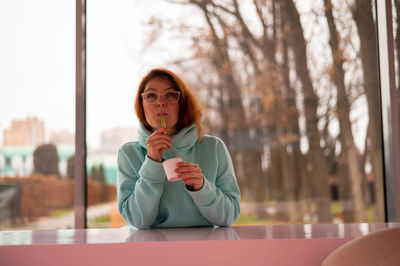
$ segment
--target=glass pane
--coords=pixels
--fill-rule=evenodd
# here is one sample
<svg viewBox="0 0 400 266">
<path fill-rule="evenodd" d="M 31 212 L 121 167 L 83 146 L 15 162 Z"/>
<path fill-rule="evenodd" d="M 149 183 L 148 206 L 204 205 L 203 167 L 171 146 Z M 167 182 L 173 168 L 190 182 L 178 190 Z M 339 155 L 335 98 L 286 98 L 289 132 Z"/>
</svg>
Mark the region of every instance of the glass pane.
<svg viewBox="0 0 400 266">
<path fill-rule="evenodd" d="M 121 136 L 118 143 L 100 137 L 107 132 L 127 136 L 115 130 L 128 130 L 139 127 L 133 108 L 135 94 L 141 78 L 153 67 L 166 67 L 180 74 L 206 106 L 206 133 L 220 137 L 229 149 L 242 195 L 241 202 L 241 215 L 234 225 L 282 223 L 336 223 L 384 221 L 381 135 L 378 86 L 374 17 L 371 3 L 359 1 L 282 1 L 257 1 L 241 0 L 236 7 L 233 1 L 209 1 L 203 6 L 198 2 L 182 4 L 165 1 L 138 1 L 133 4 L 125 2 L 110 6 L 106 1 L 88 1 L 88 135 L 89 151 L 88 168 L 92 168 L 91 162 L 106 164 L 108 157 L 115 168 L 117 147 L 124 140 Z M 113 153 L 104 151 L 110 143 L 114 143 Z M 136 137 L 133 131 L 127 134 L 130 141 L 134 141 Z M 115 170 L 113 176 L 106 177 L 106 182 L 112 183 L 115 178 Z M 114 199 L 109 199 L 109 210 L 114 210 Z"/>
<path fill-rule="evenodd" d="M 74 227 L 73 201 L 74 193 L 74 182 L 70 170 L 71 165 L 68 159 L 74 154 L 75 66 L 75 3 L 70 1 L 57 1 L 43 0 L 33 1 L 0 1 L 0 89 L 1 93 L 0 102 L 0 229 L 54 229 Z"/>
<path fill-rule="evenodd" d="M 87 1 L 87 133 L 87 143 L 88 151 L 87 158 L 88 192 L 87 226 L 91 228 L 108 227 L 119 227 L 127 224 L 119 214 L 116 199 L 117 161 L 117 152 L 119 147 L 126 142 L 137 140 L 137 123 L 133 111 L 133 101 L 135 94 L 136 79 L 135 75 L 136 71 L 134 67 L 136 54 L 131 50 L 136 48 L 133 42 L 138 21 L 136 4 L 141 1 L 124 1 L 116 3 L 102 0 L 103 1 Z"/>
</svg>

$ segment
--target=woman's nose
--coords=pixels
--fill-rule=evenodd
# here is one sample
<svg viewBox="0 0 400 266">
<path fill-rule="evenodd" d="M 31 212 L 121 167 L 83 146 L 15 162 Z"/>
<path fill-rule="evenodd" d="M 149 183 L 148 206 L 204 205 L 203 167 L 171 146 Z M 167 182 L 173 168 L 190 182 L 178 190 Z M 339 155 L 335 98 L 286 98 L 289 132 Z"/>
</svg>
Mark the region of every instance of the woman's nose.
<svg viewBox="0 0 400 266">
<path fill-rule="evenodd" d="M 157 106 L 165 106 L 166 104 L 166 103 L 162 96 L 160 95 L 159 95 L 156 102 Z"/>
</svg>

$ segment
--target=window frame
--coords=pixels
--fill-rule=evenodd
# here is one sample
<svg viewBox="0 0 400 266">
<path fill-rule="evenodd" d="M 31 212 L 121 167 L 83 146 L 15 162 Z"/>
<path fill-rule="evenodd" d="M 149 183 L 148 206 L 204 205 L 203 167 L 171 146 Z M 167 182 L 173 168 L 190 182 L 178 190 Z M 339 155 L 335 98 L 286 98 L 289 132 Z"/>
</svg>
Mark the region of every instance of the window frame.
<svg viewBox="0 0 400 266">
<path fill-rule="evenodd" d="M 400 222 L 400 163 L 399 133 L 398 110 L 397 95 L 395 79 L 394 56 L 394 47 L 392 13 L 392 7 L 391 0 L 379 1 L 375 1 L 377 39 L 378 49 L 378 66 L 379 84 L 381 97 L 382 133 L 383 153 L 384 179 L 385 189 L 384 193 L 385 199 L 385 204 L 386 222 Z"/>
<path fill-rule="evenodd" d="M 86 159 L 87 152 L 86 137 L 86 0 L 76 0 L 76 82 L 76 95 L 75 118 L 76 116 L 75 145 L 74 174 L 74 202 L 75 224 L 75 229 L 83 229 L 87 228 L 87 182 Z"/>
</svg>

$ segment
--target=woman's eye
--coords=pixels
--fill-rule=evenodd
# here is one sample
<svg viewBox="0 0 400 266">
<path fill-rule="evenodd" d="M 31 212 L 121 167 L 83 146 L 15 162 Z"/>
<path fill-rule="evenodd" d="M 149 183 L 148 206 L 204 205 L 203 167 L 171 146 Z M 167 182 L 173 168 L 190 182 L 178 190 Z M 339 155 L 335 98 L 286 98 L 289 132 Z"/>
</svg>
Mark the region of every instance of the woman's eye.
<svg viewBox="0 0 400 266">
<path fill-rule="evenodd" d="M 146 97 L 148 99 L 152 100 L 157 98 L 157 95 L 154 93 L 148 93 Z"/>
<path fill-rule="evenodd" d="M 167 94 L 166 92 L 166 96 L 168 99 L 172 99 L 175 100 L 177 97 L 177 93 L 175 92 L 168 92 Z"/>
</svg>

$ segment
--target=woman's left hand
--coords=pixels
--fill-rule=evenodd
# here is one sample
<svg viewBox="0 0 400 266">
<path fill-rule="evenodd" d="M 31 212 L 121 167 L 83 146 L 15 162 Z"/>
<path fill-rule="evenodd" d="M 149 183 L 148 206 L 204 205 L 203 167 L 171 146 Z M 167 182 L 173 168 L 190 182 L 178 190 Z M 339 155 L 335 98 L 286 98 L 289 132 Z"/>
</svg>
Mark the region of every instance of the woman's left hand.
<svg viewBox="0 0 400 266">
<path fill-rule="evenodd" d="M 183 182 L 187 185 L 191 186 L 194 190 L 198 190 L 202 188 L 204 183 L 201 167 L 200 169 L 199 165 L 188 162 L 179 162 L 175 171 L 178 173 L 178 178 L 182 179 Z"/>
</svg>

